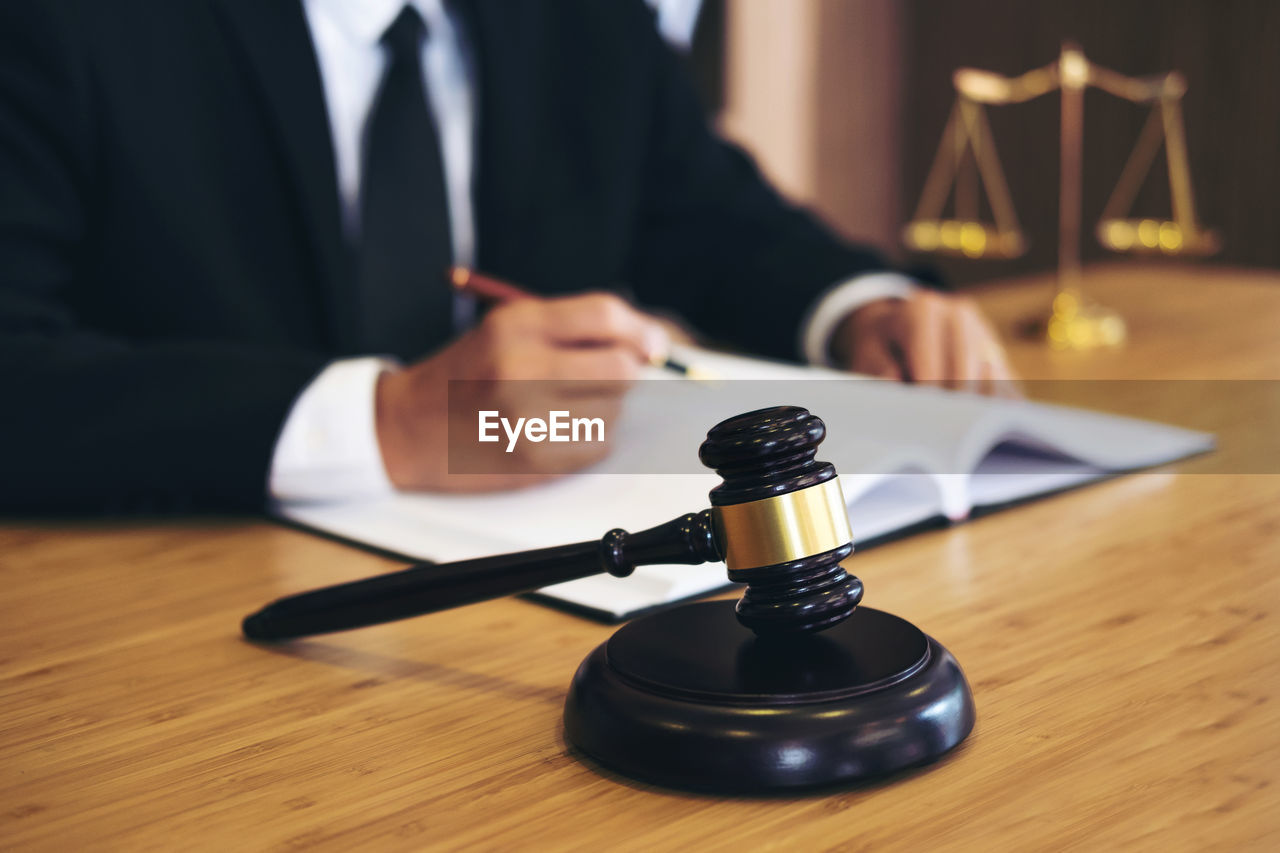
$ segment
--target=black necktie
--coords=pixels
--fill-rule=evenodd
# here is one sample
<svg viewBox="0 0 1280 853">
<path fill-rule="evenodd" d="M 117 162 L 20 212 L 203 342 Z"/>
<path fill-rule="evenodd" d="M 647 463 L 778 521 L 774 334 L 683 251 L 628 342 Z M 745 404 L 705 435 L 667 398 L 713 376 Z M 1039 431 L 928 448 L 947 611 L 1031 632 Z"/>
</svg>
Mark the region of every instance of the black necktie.
<svg viewBox="0 0 1280 853">
<path fill-rule="evenodd" d="M 362 347 L 410 360 L 445 342 L 452 333 L 452 295 L 444 274 L 452 260 L 448 207 L 439 144 L 433 120 L 429 114 L 420 54 L 427 26 L 414 8 L 406 6 L 380 39 L 390 52 L 387 71 L 366 127 L 361 209 L 361 236 L 359 274 Z"/>
</svg>

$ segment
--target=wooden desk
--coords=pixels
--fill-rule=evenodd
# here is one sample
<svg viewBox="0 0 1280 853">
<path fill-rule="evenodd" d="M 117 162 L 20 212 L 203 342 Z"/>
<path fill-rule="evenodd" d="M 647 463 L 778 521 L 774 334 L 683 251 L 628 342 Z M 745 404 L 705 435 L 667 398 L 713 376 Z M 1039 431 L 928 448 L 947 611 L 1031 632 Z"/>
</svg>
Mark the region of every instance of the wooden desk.
<svg viewBox="0 0 1280 853">
<path fill-rule="evenodd" d="M 803 797 L 726 799 L 669 792 L 622 780 L 581 760 L 563 741 L 560 717 L 565 688 L 579 661 L 611 630 L 518 600 L 504 600 L 407 622 L 264 650 L 238 639 L 239 617 L 280 594 L 391 568 L 378 558 L 264 522 L 238 520 L 143 524 L 7 523 L 0 536 L 0 839 L 5 849 L 273 849 L 562 848 L 585 849 L 993 849 L 1277 849 L 1280 833 L 1280 476 L 1192 474 L 1178 467 L 1120 479 L 856 556 L 872 604 L 909 617 L 951 647 L 971 678 L 980 715 L 974 734 L 949 759 L 886 783 Z M 1133 342 L 1125 352 L 1072 355 L 1017 343 L 1013 357 L 1030 377 L 1280 377 L 1280 275 L 1108 268 L 1095 274 L 1091 288 L 1133 320 Z M 1044 303 L 1048 285 L 993 287 L 981 297 L 1002 324 Z"/>
</svg>

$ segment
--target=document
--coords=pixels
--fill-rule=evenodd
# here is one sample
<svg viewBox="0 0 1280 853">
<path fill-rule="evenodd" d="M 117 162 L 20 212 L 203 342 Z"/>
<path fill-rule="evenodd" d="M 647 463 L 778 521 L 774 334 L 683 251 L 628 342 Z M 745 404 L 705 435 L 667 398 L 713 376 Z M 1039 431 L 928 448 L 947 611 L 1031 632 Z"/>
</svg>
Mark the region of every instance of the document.
<svg viewBox="0 0 1280 853">
<path fill-rule="evenodd" d="M 672 356 L 718 378 L 708 383 L 661 377 L 639 383 L 627 401 L 610 458 L 589 470 L 525 490 L 483 495 L 404 494 L 352 502 L 278 504 L 273 511 L 291 522 L 411 559 L 443 562 L 595 539 L 617 526 L 634 532 L 710 506 L 707 495 L 721 480 L 698 463 L 696 451 L 708 428 L 728 416 L 773 405 L 801 405 L 825 420 L 828 434 L 816 457 L 836 465 L 857 547 L 879 542 L 931 523 L 960 523 L 976 513 L 1212 450 L 1213 436 L 1167 425 L 1073 408 L 899 384 L 834 372 L 682 347 Z M 535 597 L 611 622 L 729 586 L 723 565 L 640 567 L 628 578 L 599 575 L 543 588 Z"/>
</svg>

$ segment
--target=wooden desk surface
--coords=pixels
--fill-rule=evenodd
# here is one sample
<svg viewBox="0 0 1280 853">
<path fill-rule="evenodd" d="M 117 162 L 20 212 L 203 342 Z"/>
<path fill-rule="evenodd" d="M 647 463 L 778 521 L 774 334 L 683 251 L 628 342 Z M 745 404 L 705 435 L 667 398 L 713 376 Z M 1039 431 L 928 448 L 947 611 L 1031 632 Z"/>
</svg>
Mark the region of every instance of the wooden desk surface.
<svg viewBox="0 0 1280 853">
<path fill-rule="evenodd" d="M 559 715 L 568 681 L 581 659 L 611 630 L 518 600 L 504 600 L 388 626 L 310 640 L 271 651 L 238 638 L 239 617 L 279 594 L 390 569 L 380 558 L 260 521 L 224 520 L 154 523 L 5 523 L 0 529 L 0 849 L 274 849 L 567 848 L 580 849 L 1085 849 L 1278 849 L 1280 838 L 1280 475 L 1198 474 L 1178 466 L 1112 481 L 868 552 L 853 559 L 873 605 L 904 615 L 949 645 L 971 678 L 980 717 L 971 738 L 943 762 L 885 783 L 815 796 L 729 799 L 675 793 L 623 780 L 582 760 L 564 742 Z M 1134 339 L 1125 352 L 1073 355 L 1018 343 L 1013 355 L 1026 375 L 1042 378 L 1280 378 L 1280 274 L 1108 268 L 1094 272 L 1092 288 L 1133 319 Z M 1002 324 L 1042 304 L 1048 287 L 994 287 L 981 297 Z"/>
</svg>

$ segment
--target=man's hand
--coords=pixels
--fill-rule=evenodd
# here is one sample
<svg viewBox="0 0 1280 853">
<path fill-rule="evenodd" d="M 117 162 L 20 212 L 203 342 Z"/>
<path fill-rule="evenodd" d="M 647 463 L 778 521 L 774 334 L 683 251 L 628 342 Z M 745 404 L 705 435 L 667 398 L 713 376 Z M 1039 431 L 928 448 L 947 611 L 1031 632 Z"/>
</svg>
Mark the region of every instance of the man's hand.
<svg viewBox="0 0 1280 853">
<path fill-rule="evenodd" d="M 920 289 L 905 299 L 882 299 L 867 304 L 852 312 L 838 328 L 832 342 L 832 353 L 839 365 L 855 372 L 903 381 L 918 382 L 1005 396 L 1016 396 L 1015 375 L 995 334 L 972 300 Z"/>
<path fill-rule="evenodd" d="M 518 487 L 583 468 L 607 454 L 609 429 L 604 442 L 580 443 L 519 442 L 512 453 L 505 453 L 506 438 L 495 444 L 477 444 L 477 410 L 497 410 L 504 417 L 546 417 L 551 410 L 569 410 L 573 417 L 601 418 L 612 425 L 628 386 L 637 378 L 643 365 L 669 347 L 663 326 L 614 295 L 600 293 L 552 299 L 523 298 L 495 307 L 478 326 L 436 354 L 403 370 L 382 375 L 376 391 L 376 429 L 387 476 L 397 488 L 442 491 L 483 491 Z M 450 474 L 449 429 L 456 429 L 453 451 L 468 458 L 454 458 L 454 468 L 496 472 L 479 474 Z M 449 404 L 450 380 L 483 380 L 454 385 L 455 399 Z"/>
</svg>

